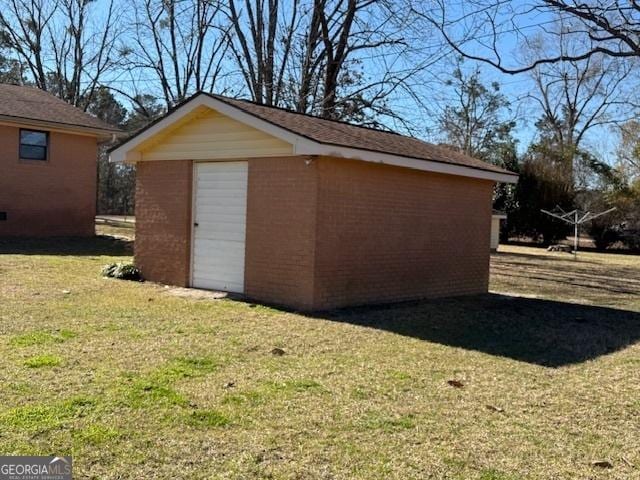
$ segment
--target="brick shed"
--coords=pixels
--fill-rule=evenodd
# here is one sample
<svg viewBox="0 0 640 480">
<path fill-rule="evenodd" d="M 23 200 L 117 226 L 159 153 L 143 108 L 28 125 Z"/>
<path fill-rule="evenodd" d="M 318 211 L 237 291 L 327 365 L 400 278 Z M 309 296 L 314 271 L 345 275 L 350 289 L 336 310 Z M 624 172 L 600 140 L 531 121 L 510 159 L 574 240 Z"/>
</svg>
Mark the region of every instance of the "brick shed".
<svg viewBox="0 0 640 480">
<path fill-rule="evenodd" d="M 147 279 L 169 284 L 235 292 L 255 300 L 303 310 L 316 310 L 356 305 L 487 292 L 493 185 L 497 182 L 516 182 L 516 175 L 444 147 L 437 146 L 408 137 L 200 92 L 112 151 L 111 160 L 137 164 L 135 261 Z"/>
</svg>

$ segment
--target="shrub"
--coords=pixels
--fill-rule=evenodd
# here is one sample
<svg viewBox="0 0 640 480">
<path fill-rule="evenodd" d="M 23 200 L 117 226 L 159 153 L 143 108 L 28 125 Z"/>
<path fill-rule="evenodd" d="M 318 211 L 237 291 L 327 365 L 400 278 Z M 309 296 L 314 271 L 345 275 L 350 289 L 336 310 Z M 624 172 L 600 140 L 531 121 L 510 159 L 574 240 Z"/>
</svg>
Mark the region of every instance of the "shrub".
<svg viewBox="0 0 640 480">
<path fill-rule="evenodd" d="M 117 267 L 117 263 L 111 263 L 113 264 L 108 264 L 103 267 L 102 272 L 102 276 L 107 277 L 113 277 L 114 272 Z"/>
<path fill-rule="evenodd" d="M 640 229 L 626 229 L 621 235 L 621 240 L 624 245 L 629 249 L 633 251 L 640 251 Z"/>
<path fill-rule="evenodd" d="M 595 247 L 599 250 L 604 250 L 621 240 L 621 236 L 620 229 L 614 226 L 599 223 L 591 226 L 588 231 L 594 242 Z"/>
<path fill-rule="evenodd" d="M 102 271 L 102 275 L 106 277 L 115 278 L 125 280 L 142 281 L 142 276 L 140 270 L 132 264 L 118 263 L 113 263 L 105 266 Z"/>
</svg>

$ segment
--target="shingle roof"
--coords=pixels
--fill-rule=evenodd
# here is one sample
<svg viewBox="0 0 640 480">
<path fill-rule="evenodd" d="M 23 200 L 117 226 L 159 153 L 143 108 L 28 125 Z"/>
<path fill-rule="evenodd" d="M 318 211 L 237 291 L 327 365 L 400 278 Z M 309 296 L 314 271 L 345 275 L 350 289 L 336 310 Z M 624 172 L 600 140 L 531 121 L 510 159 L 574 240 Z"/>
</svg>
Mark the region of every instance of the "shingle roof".
<svg viewBox="0 0 640 480">
<path fill-rule="evenodd" d="M 516 175 L 511 172 L 496 166 L 474 158 L 448 147 L 431 144 L 415 138 L 401 135 L 396 133 L 368 128 L 342 122 L 324 119 L 279 108 L 261 105 L 245 100 L 240 100 L 212 94 L 206 94 L 214 98 L 237 108 L 256 117 L 314 141 L 325 144 L 371 151 L 468 167 L 492 172 Z"/>
<path fill-rule="evenodd" d="M 111 126 L 73 106 L 45 91 L 32 87 L 4 84 L 0 84 L 0 117 L 14 117 L 16 121 L 23 120 L 32 120 L 58 124 L 69 127 L 79 127 L 116 133 L 120 131 L 118 128 Z"/>
</svg>

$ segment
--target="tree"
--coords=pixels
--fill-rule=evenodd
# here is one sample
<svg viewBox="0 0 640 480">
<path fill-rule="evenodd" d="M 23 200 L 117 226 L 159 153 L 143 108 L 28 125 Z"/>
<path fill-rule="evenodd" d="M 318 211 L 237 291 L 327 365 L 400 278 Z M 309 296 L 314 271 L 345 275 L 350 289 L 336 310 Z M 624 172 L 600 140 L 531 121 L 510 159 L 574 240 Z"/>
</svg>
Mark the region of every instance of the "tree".
<svg viewBox="0 0 640 480">
<path fill-rule="evenodd" d="M 101 86 L 96 89 L 92 98 L 87 104 L 87 112 L 95 116 L 107 124 L 121 128 L 125 128 L 125 121 L 127 117 L 127 110 L 114 96 L 112 92 L 107 87 Z"/>
<path fill-rule="evenodd" d="M 2 0 L 0 7 L 0 44 L 4 45 L 24 69 L 21 76 L 43 90 L 50 91 L 71 104 L 85 109 L 100 83 L 117 62 L 115 44 L 119 31 L 117 27 L 119 20 L 113 0 L 99 11 L 95 9 L 96 0 Z"/>
<path fill-rule="evenodd" d="M 244 1 L 244 9 L 234 0 L 229 0 L 226 12 L 232 27 L 229 31 L 227 41 L 253 100 L 258 103 L 269 105 L 277 105 L 281 104 L 285 86 L 285 71 L 289 64 L 292 50 L 292 45 L 295 40 L 294 34 L 299 28 L 302 14 L 300 0 L 294 0 L 286 5 L 280 0 L 268 0 L 267 4 L 262 0 L 256 2 Z"/>
<path fill-rule="evenodd" d="M 134 208 L 135 168 L 129 165 L 110 163 L 107 150 L 110 145 L 104 144 L 98 146 L 98 174 L 97 197 L 97 213 L 102 214 L 131 214 Z M 122 128 L 126 127 L 127 111 L 124 107 L 113 95 L 107 87 L 99 87 L 95 91 L 91 101 L 87 104 L 87 111 L 107 123 Z"/>
<path fill-rule="evenodd" d="M 221 75 L 226 50 L 225 31 L 218 21 L 221 14 L 221 2 L 214 0 L 207 1 L 197 0 L 136 0 L 133 5 L 134 17 L 130 22 L 132 45 L 123 46 L 121 50 L 126 68 L 131 72 L 129 82 L 148 90 L 149 82 L 149 72 L 160 87 L 157 96 L 163 100 L 166 108 L 170 108 L 198 90 L 212 91 Z M 136 94 L 129 94 L 121 90 L 125 94 L 134 102 L 140 96 Z M 137 72 L 142 74 L 142 80 L 138 79 Z"/>
<path fill-rule="evenodd" d="M 507 117 L 509 112 L 510 103 L 500 91 L 500 87 L 497 81 L 488 86 L 482 83 L 480 77 L 480 71 L 477 67 L 469 74 L 463 74 L 461 61 L 454 70 L 452 78 L 445 83 L 453 89 L 455 102 L 446 105 L 438 119 L 439 126 L 445 137 L 446 142 L 468 155 L 479 158 L 500 166 L 504 166 L 503 155 L 513 156 L 511 150 L 515 150 L 515 141 L 512 136 L 512 131 L 515 126 L 515 121 Z"/>
<path fill-rule="evenodd" d="M 617 244 L 623 245 L 633 250 L 640 250 L 640 179 L 635 179 L 628 182 L 623 181 L 613 182 L 604 188 L 583 192 L 581 201 L 592 211 L 604 211 L 614 206 L 616 210 L 591 222 L 588 226 L 588 231 L 598 249 L 605 249 Z"/>
<path fill-rule="evenodd" d="M 625 179 L 630 180 L 640 178 L 640 123 L 636 120 L 630 120 L 621 126 L 620 131 L 620 142 L 617 150 L 618 164 L 618 168 Z"/>
<path fill-rule="evenodd" d="M 166 112 L 166 108 L 160 103 L 155 96 L 148 94 L 137 94 L 133 99 L 132 111 L 129 114 L 123 126 L 124 130 L 132 133 L 147 126 L 148 124 L 162 116 Z"/>
<path fill-rule="evenodd" d="M 22 70 L 22 65 L 16 60 L 6 55 L 3 51 L 2 47 L 0 45 L 0 83 L 19 84 L 25 83 L 24 82 Z"/>
<path fill-rule="evenodd" d="M 231 25 L 228 37 L 230 48 L 247 90 L 255 102 L 284 107 L 326 118 L 358 121 L 371 124 L 375 115 L 395 116 L 385 101 L 393 92 L 403 89 L 408 92 L 412 88 L 407 81 L 424 63 L 414 68 L 398 67 L 400 60 L 411 48 L 404 38 L 413 18 L 403 15 L 405 2 L 396 2 L 364 0 L 261 0 L 256 2 L 235 0 L 229 2 L 225 11 Z M 365 73 L 362 59 L 369 55 L 382 59 L 395 58 L 374 74 Z"/>
<path fill-rule="evenodd" d="M 569 61 L 539 65 L 529 72 L 535 88 L 527 97 L 538 107 L 540 114 L 537 126 L 542 138 L 540 142 L 547 151 L 554 150 L 553 157 L 557 160 L 562 158 L 566 163 L 559 173 L 567 177 L 566 181 L 579 188 L 586 188 L 594 171 L 601 169 L 600 162 L 583 147 L 587 133 L 598 127 L 618 125 L 634 114 L 628 110 L 628 103 L 634 94 L 630 86 L 625 83 L 636 66 L 629 62 L 600 55 L 593 55 L 582 61 Z M 562 51 L 570 52 L 581 47 L 569 43 L 570 37 L 560 36 L 561 44 L 551 47 L 547 38 L 541 37 L 533 40 L 525 51 L 525 56 L 536 58 L 551 48 L 558 48 Z"/>
<path fill-rule="evenodd" d="M 453 89 L 454 102 L 446 105 L 439 115 L 438 122 L 446 143 L 460 151 L 511 171 L 518 171 L 517 141 L 513 136 L 515 121 L 510 118 L 510 103 L 500 90 L 500 86 L 496 81 L 486 86 L 481 80 L 479 67 L 476 67 L 467 75 L 462 70 L 463 62 L 460 58 L 451 78 L 445 83 Z M 514 196 L 515 186 L 508 184 L 497 184 L 494 190 L 493 204 L 496 209 L 510 213 L 516 208 Z"/>
<path fill-rule="evenodd" d="M 572 186 L 567 183 L 563 175 L 559 174 L 566 164 L 565 159 L 557 156 L 557 152 L 554 148 L 549 149 L 543 142 L 531 146 L 525 155 L 520 170 L 520 176 L 515 192 L 515 200 L 517 207 L 510 216 L 509 221 L 513 234 L 531 237 L 535 241 L 541 241 L 546 245 L 565 238 L 570 231 L 570 227 L 542 213 L 542 209 L 553 210 L 559 207 L 568 211 L 573 208 L 575 198 Z"/>
<path fill-rule="evenodd" d="M 358 63 L 358 55 L 368 51 L 382 52 L 386 49 L 405 46 L 406 42 L 402 35 L 407 22 L 401 18 L 402 6 L 400 2 L 365 0 L 314 0 L 311 20 L 308 24 L 304 38 L 305 51 L 300 73 L 300 88 L 297 109 L 303 112 L 316 110 L 319 115 L 326 118 L 339 118 L 345 112 L 353 112 L 355 107 L 374 108 L 379 104 L 384 105 L 384 99 L 410 77 L 413 70 L 397 74 L 387 66 L 383 75 L 367 83 L 354 69 Z M 346 75 L 357 88 L 350 91 L 341 91 L 340 86 Z M 374 99 L 367 102 L 365 98 L 372 95 Z M 315 94 L 312 86 L 318 87 Z M 385 114 L 392 113 L 386 108 Z M 314 81 L 315 74 L 319 80 Z"/>
<path fill-rule="evenodd" d="M 534 0 L 530 2 L 512 2 L 501 0 L 489 2 L 478 0 L 468 0 L 465 4 L 465 9 L 461 12 L 444 0 L 436 0 L 436 8 L 414 10 L 440 32 L 447 45 L 460 55 L 473 60 L 487 63 L 505 73 L 514 74 L 530 71 L 539 66 L 570 61 L 576 62 L 602 55 L 615 58 L 640 58 L 640 4 L 634 1 L 617 1 L 599 0 L 584 2 L 557 0 Z M 510 57 L 504 46 L 527 42 L 532 35 L 532 28 L 556 36 L 560 34 L 568 38 L 571 44 L 580 45 L 579 49 L 572 51 L 565 50 L 542 52 L 536 56 L 514 65 L 506 63 L 504 59 Z M 546 31 L 546 25 L 554 21 L 532 20 L 549 17 L 566 19 L 562 33 Z"/>
</svg>

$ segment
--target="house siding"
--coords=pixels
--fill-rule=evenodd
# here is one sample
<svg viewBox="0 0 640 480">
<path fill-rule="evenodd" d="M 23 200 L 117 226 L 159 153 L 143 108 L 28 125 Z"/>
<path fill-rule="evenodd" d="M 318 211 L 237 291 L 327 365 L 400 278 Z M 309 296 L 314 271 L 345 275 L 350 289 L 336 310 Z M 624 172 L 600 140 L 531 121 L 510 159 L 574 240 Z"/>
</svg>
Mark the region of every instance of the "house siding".
<svg viewBox="0 0 640 480">
<path fill-rule="evenodd" d="M 138 163 L 136 173 L 136 222 L 135 263 L 148 280 L 180 286 L 189 286 L 190 258 L 192 188 L 193 163 L 187 159 L 179 161 L 151 161 Z"/>
<path fill-rule="evenodd" d="M 142 160 L 180 160 L 186 157 L 195 160 L 234 159 L 243 159 L 257 156 L 264 157 L 270 156 L 275 157 L 292 154 L 293 150 L 292 145 L 223 115 L 211 109 L 205 108 L 196 112 L 183 124 L 163 136 L 160 142 L 151 141 L 152 144 L 146 147 L 143 145 L 140 150 Z"/>
<path fill-rule="evenodd" d="M 314 290 L 314 309 L 325 309 L 351 305 L 379 303 L 425 298 L 483 293 L 488 289 L 492 182 L 340 159 L 323 158 L 318 161 L 318 187 Z"/>
<path fill-rule="evenodd" d="M 93 236 L 95 231 L 97 157 L 97 141 L 95 137 L 56 132 L 49 132 L 49 156 L 47 161 L 20 161 L 19 156 L 19 127 L 0 125 L 0 212 L 6 212 L 6 221 L 0 221 L 0 236 Z"/>
</svg>

